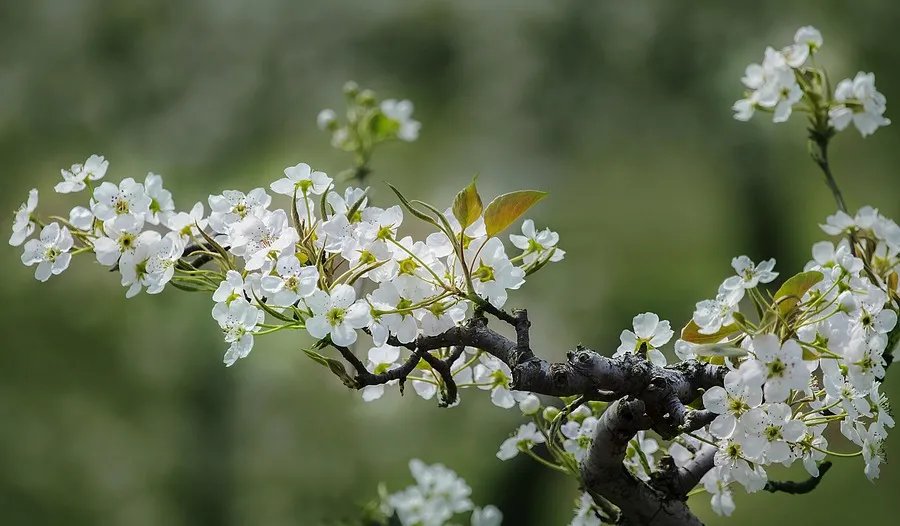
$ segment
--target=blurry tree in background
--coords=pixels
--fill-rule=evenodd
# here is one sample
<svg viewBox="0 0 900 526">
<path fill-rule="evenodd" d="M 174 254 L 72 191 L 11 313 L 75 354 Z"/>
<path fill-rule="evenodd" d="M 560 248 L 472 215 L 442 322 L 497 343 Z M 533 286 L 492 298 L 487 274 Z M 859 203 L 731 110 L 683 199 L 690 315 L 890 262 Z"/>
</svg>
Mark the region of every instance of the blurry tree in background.
<svg viewBox="0 0 900 526">
<path fill-rule="evenodd" d="M 892 22 L 897 8 L 870 1 L 844 5 L 762 2 L 746 6 L 711 3 L 495 2 L 338 2 L 306 3 L 266 0 L 255 2 L 10 2 L 0 5 L 0 152 L 4 161 L 4 206 L 11 211 L 36 181 L 56 181 L 58 169 L 98 149 L 115 161 L 118 174 L 162 173 L 177 196 L 198 201 L 215 188 L 266 186 L 281 169 L 302 159 L 335 174 L 346 166 L 313 127 L 317 109 L 338 104 L 335 94 L 347 78 L 417 102 L 417 116 L 427 124 L 415 148 L 385 147 L 373 167 L 373 199 L 388 200 L 384 179 L 432 202 L 444 203 L 478 171 L 487 194 L 520 187 L 548 188 L 554 196 L 535 212 L 537 221 L 554 225 L 566 241 L 569 257 L 513 298 L 541 322 L 532 344 L 544 350 L 579 339 L 611 354 L 634 313 L 650 308 L 679 326 L 728 270 L 728 255 L 744 252 L 756 260 L 775 256 L 782 268 L 798 268 L 809 258 L 806 247 L 821 236 L 816 226 L 835 207 L 806 157 L 801 123 L 776 131 L 767 123 L 735 124 L 729 111 L 744 64 L 757 58 L 759 42 L 785 42 L 797 26 L 811 22 L 842 45 L 829 49 L 828 66 L 843 72 L 852 66 L 879 73 L 879 87 L 890 101 L 900 95 Z M 137 297 L 126 306 L 115 280 L 98 278 L 98 268 L 73 268 L 68 278 L 35 288 L 31 272 L 3 257 L 2 314 L 7 328 L 0 373 L 0 521 L 11 524 L 313 524 L 345 516 L 370 497 L 379 480 L 400 488 L 410 456 L 445 462 L 467 478 L 481 501 L 497 503 L 509 524 L 562 524 L 571 516 L 573 485 L 521 459 L 503 465 L 489 460 L 518 418 L 475 398 L 450 417 L 428 403 L 392 395 L 371 407 L 314 368 L 293 336 L 275 337 L 239 368 L 222 370 L 220 337 L 209 323 L 207 297 Z M 837 465 L 812 498 L 762 494 L 740 500 L 732 525 L 771 520 L 834 523 L 865 517 L 878 525 L 896 513 L 897 470 L 886 470 L 875 487 L 861 478 L 857 464 Z M 864 199 L 891 217 L 900 213 L 893 195 L 896 128 L 888 128 L 866 142 L 850 136 L 834 145 L 833 164 L 853 209 Z M 707 518 L 706 497 L 690 504 Z M 896 380 L 887 379 L 885 392 L 897 396 Z M 591 294 L 576 276 L 592 275 Z M 820 506 L 819 502 L 853 502 L 854 506 Z M 57 196 L 47 193 L 42 202 L 52 207 Z"/>
</svg>

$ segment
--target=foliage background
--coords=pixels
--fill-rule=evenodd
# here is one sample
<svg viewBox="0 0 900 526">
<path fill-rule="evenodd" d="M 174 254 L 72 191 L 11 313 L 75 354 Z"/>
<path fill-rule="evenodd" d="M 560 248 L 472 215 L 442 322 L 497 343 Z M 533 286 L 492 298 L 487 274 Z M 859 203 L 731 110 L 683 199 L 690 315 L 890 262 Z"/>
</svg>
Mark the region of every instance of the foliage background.
<svg viewBox="0 0 900 526">
<path fill-rule="evenodd" d="M 73 203 L 49 192 L 61 168 L 97 152 L 110 158 L 112 178 L 161 173 L 183 209 L 215 190 L 267 186 L 287 166 L 303 160 L 335 174 L 348 162 L 313 125 L 317 109 L 341 105 L 340 86 L 349 78 L 391 97 L 412 98 L 424 127 L 418 143 L 384 147 L 375 160 L 374 198 L 387 202 L 386 179 L 420 198 L 444 205 L 478 171 L 484 195 L 531 186 L 552 191 L 532 216 L 559 231 L 568 256 L 511 297 L 510 305 L 530 308 L 538 352 L 557 359 L 578 342 L 611 352 L 634 314 L 651 309 L 680 327 L 728 273 L 730 256 L 776 257 L 784 275 L 801 267 L 833 203 L 806 153 L 802 120 L 776 127 L 762 117 L 747 125 L 733 121 L 728 107 L 741 94 L 739 79 L 747 62 L 761 60 L 764 45 L 787 43 L 798 25 L 814 24 L 826 35 L 822 58 L 836 78 L 873 70 L 889 102 L 900 100 L 899 47 L 892 44 L 900 4 L 877 2 L 627 2 L 557 1 L 302 2 L 38 0 L 0 3 L 0 209 L 13 210 L 33 185 L 42 191 L 42 209 L 67 210 Z M 302 355 L 296 335 L 265 337 L 249 359 L 228 370 L 221 365 L 223 347 L 206 298 L 172 293 L 126 301 L 115 279 L 83 258 L 64 276 L 41 286 L 8 247 L 0 259 L 0 319 L 4 320 L 0 372 L 0 524 L 183 525 L 306 525 L 352 517 L 355 505 L 373 497 L 378 480 L 397 490 L 409 483 L 408 458 L 445 462 L 473 484 L 476 502 L 499 504 L 513 525 L 565 524 L 569 517 L 575 485 L 520 458 L 503 465 L 492 456 L 519 416 L 493 407 L 482 393 L 469 393 L 461 407 L 443 411 L 410 395 L 367 405 Z M 856 520 L 882 525 L 899 511 L 900 468 L 889 464 L 874 487 L 863 477 L 861 460 L 841 461 L 812 496 L 740 495 L 733 526 L 771 521 L 835 524 Z M 839 135 L 832 148 L 835 172 L 852 207 L 869 203 L 898 218 L 898 132 L 895 124 L 863 142 L 853 130 Z M 710 514 L 704 495 L 692 503 L 712 524 L 727 523 Z M 900 382 L 890 377 L 885 390 L 900 400 Z M 888 441 L 889 457 L 900 451 L 900 439 Z"/>
</svg>

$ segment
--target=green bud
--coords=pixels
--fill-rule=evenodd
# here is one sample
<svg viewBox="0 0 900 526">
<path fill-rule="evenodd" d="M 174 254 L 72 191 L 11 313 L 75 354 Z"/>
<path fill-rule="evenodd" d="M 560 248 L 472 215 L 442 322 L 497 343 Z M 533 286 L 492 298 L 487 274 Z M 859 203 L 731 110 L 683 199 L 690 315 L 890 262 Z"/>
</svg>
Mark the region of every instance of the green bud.
<svg viewBox="0 0 900 526">
<path fill-rule="evenodd" d="M 357 96 L 359 92 L 359 88 L 358 84 L 353 81 L 349 81 L 344 84 L 343 89 L 344 94 L 348 97 L 352 98 Z"/>
<path fill-rule="evenodd" d="M 547 421 L 552 421 L 559 415 L 560 411 L 557 407 L 549 406 L 544 409 L 542 414 L 543 418 Z"/>
</svg>

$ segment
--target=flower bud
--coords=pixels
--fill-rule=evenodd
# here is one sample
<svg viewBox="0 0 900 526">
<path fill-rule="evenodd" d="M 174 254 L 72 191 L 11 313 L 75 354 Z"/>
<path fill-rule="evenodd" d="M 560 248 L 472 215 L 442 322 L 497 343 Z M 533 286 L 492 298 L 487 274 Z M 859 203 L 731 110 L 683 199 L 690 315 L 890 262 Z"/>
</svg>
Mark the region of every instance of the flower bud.
<svg viewBox="0 0 900 526">
<path fill-rule="evenodd" d="M 552 421 L 559 415 L 560 411 L 557 407 L 549 406 L 544 409 L 543 414 L 543 418 L 547 421 Z"/>
<path fill-rule="evenodd" d="M 535 394 L 530 394 L 520 402 L 519 407 L 524 415 L 529 416 L 536 414 L 540 410 L 541 404 L 539 399 Z"/>
<path fill-rule="evenodd" d="M 364 106 L 375 106 L 376 100 L 375 93 L 371 90 L 367 89 L 362 91 L 356 96 L 356 100 L 359 105 Z"/>
<path fill-rule="evenodd" d="M 343 89 L 344 94 L 348 97 L 355 97 L 359 92 L 359 88 L 358 84 L 353 81 L 349 81 L 344 84 Z"/>
<path fill-rule="evenodd" d="M 334 111 L 330 109 L 324 109 L 320 111 L 317 117 L 317 126 L 322 130 L 331 129 L 336 122 L 336 115 Z"/>
</svg>

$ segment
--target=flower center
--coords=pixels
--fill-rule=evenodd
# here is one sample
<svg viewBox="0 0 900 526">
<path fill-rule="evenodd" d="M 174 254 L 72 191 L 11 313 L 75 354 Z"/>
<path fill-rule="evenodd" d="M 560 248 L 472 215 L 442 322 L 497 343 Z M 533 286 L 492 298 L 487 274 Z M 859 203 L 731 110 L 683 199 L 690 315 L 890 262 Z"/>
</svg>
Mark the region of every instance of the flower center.
<svg viewBox="0 0 900 526">
<path fill-rule="evenodd" d="M 768 378 L 781 377 L 783 376 L 787 368 L 780 358 L 776 358 L 776 359 L 768 364 Z"/>
<path fill-rule="evenodd" d="M 495 280 L 495 276 L 493 267 L 487 266 L 482 262 L 479 267 L 472 275 L 474 278 L 478 279 L 483 282 L 493 281 Z"/>
<path fill-rule="evenodd" d="M 419 266 L 412 258 L 408 258 L 399 262 L 399 273 L 401 274 L 414 275 L 415 271 Z"/>
<path fill-rule="evenodd" d="M 135 244 L 135 238 L 134 234 L 128 232 L 124 232 L 119 236 L 118 243 L 120 252 L 127 252 L 133 249 Z"/>
<path fill-rule="evenodd" d="M 749 405 L 741 398 L 733 398 L 729 397 L 728 402 L 728 406 L 729 412 L 736 416 L 740 416 L 750 409 Z"/>
<path fill-rule="evenodd" d="M 343 322 L 345 315 L 345 310 L 340 308 L 333 308 L 327 312 L 325 317 L 329 324 L 333 326 L 339 325 Z"/>
<path fill-rule="evenodd" d="M 117 198 L 113 206 L 114 210 L 117 215 L 123 215 L 129 213 L 130 207 L 128 201 L 122 198 Z"/>
</svg>

